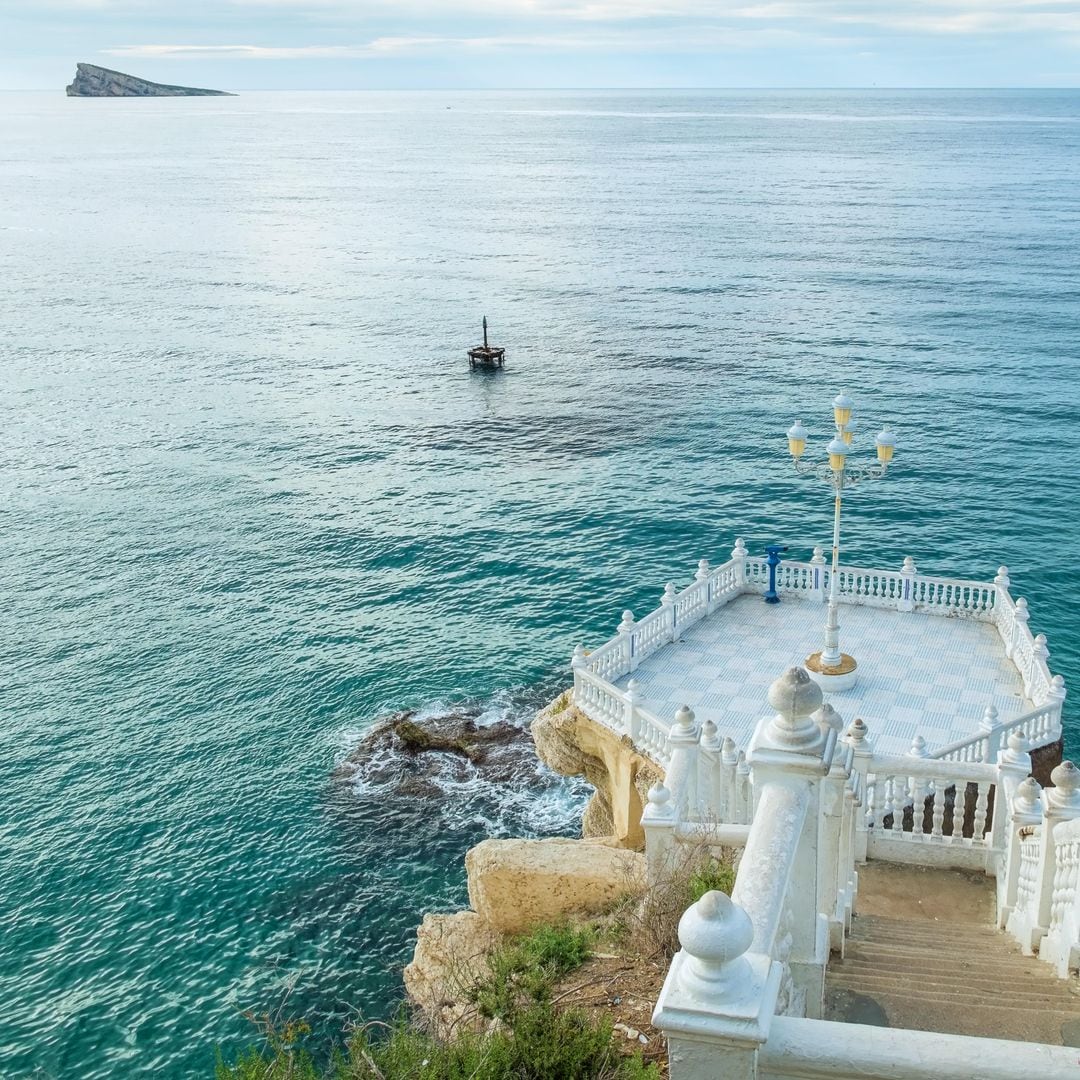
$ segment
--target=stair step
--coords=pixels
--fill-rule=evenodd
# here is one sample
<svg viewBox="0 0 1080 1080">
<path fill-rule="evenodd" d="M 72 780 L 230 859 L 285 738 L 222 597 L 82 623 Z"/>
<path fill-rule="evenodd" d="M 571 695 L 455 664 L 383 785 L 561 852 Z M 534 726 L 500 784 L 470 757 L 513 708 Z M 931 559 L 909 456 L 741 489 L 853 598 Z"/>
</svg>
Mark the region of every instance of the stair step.
<svg viewBox="0 0 1080 1080">
<path fill-rule="evenodd" d="M 954 983 L 944 983 L 927 979 L 894 978 L 886 974 L 873 976 L 835 972 L 828 975 L 828 985 L 864 993 L 876 998 L 881 994 L 913 1001 L 940 1002 L 953 1009 L 962 1005 L 966 1007 L 1008 1007 L 1041 1011 L 1047 1008 L 1080 1017 L 1080 1001 L 1063 994 L 1013 993 L 1011 985 L 1005 990 L 999 987 L 999 993 L 1007 993 L 1009 1005 L 998 1006 L 994 997 L 981 988 L 970 988 Z"/>
<path fill-rule="evenodd" d="M 899 987 L 909 987 L 920 992 L 930 987 L 939 988 L 943 991 L 967 992 L 969 996 L 993 999 L 1007 983 L 1009 996 L 1018 1000 L 1055 1001 L 1065 1008 L 1080 1008 L 1080 993 L 1067 981 L 1054 979 L 1050 982 L 1028 982 L 1025 970 L 999 971 L 996 976 L 989 972 L 974 975 L 966 972 L 934 972 L 912 966 L 899 968 L 885 966 L 868 961 L 844 959 L 841 963 L 829 965 L 826 979 L 842 978 L 850 983 L 858 980 L 868 986 L 887 983 Z"/>
<path fill-rule="evenodd" d="M 876 916 L 856 916 L 852 923 L 852 934 L 862 936 L 869 934 L 875 936 L 903 936 L 928 940 L 973 941 L 1004 938 L 1004 934 L 993 925 L 961 924 L 932 920 L 897 920 Z"/>
<path fill-rule="evenodd" d="M 1032 1009 L 1008 1004 L 997 1006 L 984 1005 L 959 1007 L 954 1000 L 914 999 L 885 993 L 863 995 L 855 990 L 856 999 L 867 997 L 883 1011 L 889 1027 L 1003 1039 L 1016 1041 L 1074 1045 L 1077 1017 L 1075 1013 L 1043 1008 Z M 826 1018 L 859 1022 L 845 1012 L 844 990 L 827 989 Z"/>
<path fill-rule="evenodd" d="M 1046 971 L 1032 971 L 1026 964 L 1014 962 L 1014 958 L 1005 959 L 998 963 L 936 963 L 916 954 L 894 953 L 876 948 L 865 948 L 849 945 L 843 958 L 837 957 L 828 963 L 828 971 L 840 970 L 851 967 L 852 971 L 887 971 L 899 974 L 925 975 L 929 977 L 962 978 L 976 982 L 986 981 L 1000 985 L 1003 978 L 1015 978 L 1031 986 L 1068 986 L 1068 982 L 1057 977 L 1050 969 L 1049 964 L 1045 964 Z"/>
<path fill-rule="evenodd" d="M 894 958 L 898 960 L 909 959 L 914 962 L 926 964 L 931 966 L 976 968 L 987 967 L 995 968 L 1016 962 L 1026 969 L 1025 958 L 1019 950 L 996 949 L 979 951 L 946 949 L 926 949 L 893 943 L 885 943 L 870 939 L 848 939 L 845 948 L 845 956 L 852 955 L 878 956 L 884 959 Z M 1048 967 L 1044 974 L 1050 976 Z"/>
</svg>

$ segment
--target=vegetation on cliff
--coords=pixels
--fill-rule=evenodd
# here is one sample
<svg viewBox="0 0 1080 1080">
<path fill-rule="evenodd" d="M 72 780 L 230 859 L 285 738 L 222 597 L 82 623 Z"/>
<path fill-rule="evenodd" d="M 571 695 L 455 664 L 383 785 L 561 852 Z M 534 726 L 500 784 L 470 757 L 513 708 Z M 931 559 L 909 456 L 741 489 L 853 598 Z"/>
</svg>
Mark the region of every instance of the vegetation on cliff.
<svg viewBox="0 0 1080 1080">
<path fill-rule="evenodd" d="M 233 1065 L 219 1060 L 216 1080 L 494 1080 L 659 1080 L 658 1068 L 644 1063 L 639 1052 L 625 1056 L 613 1040 L 613 1020 L 578 1008 L 558 1008 L 552 993 L 561 978 L 582 965 L 591 955 L 594 931 L 568 924 L 546 926 L 500 945 L 489 957 L 490 974 L 476 982 L 469 992 L 478 1012 L 487 1021 L 481 1031 L 464 1028 L 448 1040 L 438 1041 L 403 1015 L 390 1024 L 370 1023 L 357 1027 L 345 1047 L 324 1064 L 318 1064 L 304 1044 L 310 1029 L 303 1022 L 280 1025 L 263 1022 L 265 1046 L 248 1049 Z"/>
</svg>

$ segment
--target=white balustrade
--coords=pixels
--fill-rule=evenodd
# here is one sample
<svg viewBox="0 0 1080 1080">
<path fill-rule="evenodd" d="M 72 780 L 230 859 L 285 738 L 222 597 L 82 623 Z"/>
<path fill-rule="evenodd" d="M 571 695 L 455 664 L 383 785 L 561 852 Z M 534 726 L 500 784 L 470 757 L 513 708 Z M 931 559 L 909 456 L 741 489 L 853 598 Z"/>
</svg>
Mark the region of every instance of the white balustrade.
<svg viewBox="0 0 1080 1080">
<path fill-rule="evenodd" d="M 1039 948 L 1040 959 L 1053 965 L 1058 975 L 1064 979 L 1080 965 L 1080 850 L 1080 818 L 1059 823 L 1053 829 L 1056 861 L 1048 931 Z"/>
<path fill-rule="evenodd" d="M 945 761 L 926 757 L 873 755 L 867 766 L 866 795 L 863 811 L 869 855 L 894 861 L 967 866 L 986 870 L 993 848 L 989 817 L 990 794 L 998 775 L 996 765 Z M 910 850 L 914 848 L 936 848 L 939 854 Z"/>
</svg>

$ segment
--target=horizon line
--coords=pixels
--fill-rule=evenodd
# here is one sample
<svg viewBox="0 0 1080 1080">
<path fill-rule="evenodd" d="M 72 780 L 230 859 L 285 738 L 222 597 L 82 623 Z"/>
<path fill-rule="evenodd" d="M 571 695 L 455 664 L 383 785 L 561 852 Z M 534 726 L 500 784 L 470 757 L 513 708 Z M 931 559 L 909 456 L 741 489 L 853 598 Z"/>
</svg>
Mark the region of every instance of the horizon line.
<svg viewBox="0 0 1080 1080">
<path fill-rule="evenodd" d="M 975 86 L 897 85 L 858 85 L 842 86 L 809 84 L 794 86 L 550 86 L 545 85 L 524 87 L 516 86 L 490 87 L 469 86 L 359 87 L 332 86 L 312 87 L 231 87 L 249 92 L 393 92 L 412 93 L 435 92 L 494 93 L 556 91 L 593 92 L 598 91 L 630 91 L 653 92 L 690 91 L 796 91 L 816 90 L 839 91 L 890 91 L 897 90 L 920 91 L 963 91 L 1026 90 L 1039 91 L 1080 90 L 1080 84 L 1060 85 L 997 85 Z M 58 87 L 0 87 L 0 93 L 34 92 L 53 93 Z"/>
</svg>

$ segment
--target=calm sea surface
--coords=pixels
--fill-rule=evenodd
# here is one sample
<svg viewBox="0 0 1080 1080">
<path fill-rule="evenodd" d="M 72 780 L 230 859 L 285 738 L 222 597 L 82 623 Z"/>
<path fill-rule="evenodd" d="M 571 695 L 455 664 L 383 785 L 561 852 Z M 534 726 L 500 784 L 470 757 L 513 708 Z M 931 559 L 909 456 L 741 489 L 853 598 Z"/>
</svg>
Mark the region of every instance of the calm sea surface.
<svg viewBox="0 0 1080 1080">
<path fill-rule="evenodd" d="M 333 783 L 333 770 L 371 721 L 389 710 L 467 701 L 521 719 L 562 679 L 573 644 L 605 639 L 623 607 L 651 609 L 668 579 L 687 584 L 699 557 L 723 560 L 736 535 L 805 554 L 831 532 L 826 490 L 790 475 L 782 431 L 799 416 L 825 441 L 829 399 L 843 386 L 856 398 L 866 448 L 882 420 L 900 435 L 895 475 L 852 494 L 845 533 L 853 561 L 988 578 L 1006 561 L 1059 670 L 1080 693 L 1080 468 L 1077 464 L 1080 342 L 1080 92 L 568 93 L 504 94 L 250 93 L 227 99 L 81 101 L 54 95 L 0 95 L 0 741 L 0 1074 L 5 1078 L 208 1077 L 218 1043 L 231 1055 L 252 1033 L 240 1011 L 283 1008 L 338 1031 L 351 1006 L 379 1015 L 391 1007 L 420 913 L 463 904 L 462 852 L 484 834 L 572 832 L 581 792 L 557 783 L 498 796 L 465 790 L 406 815 L 377 791 Z M 470 374 L 464 358 L 485 313 L 510 359 L 504 374 Z"/>
</svg>

